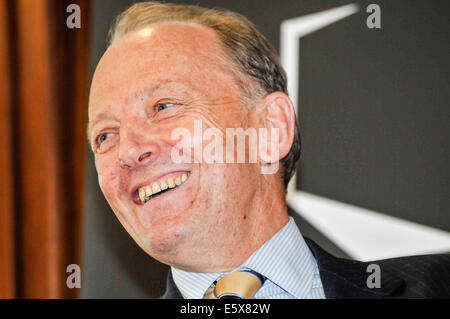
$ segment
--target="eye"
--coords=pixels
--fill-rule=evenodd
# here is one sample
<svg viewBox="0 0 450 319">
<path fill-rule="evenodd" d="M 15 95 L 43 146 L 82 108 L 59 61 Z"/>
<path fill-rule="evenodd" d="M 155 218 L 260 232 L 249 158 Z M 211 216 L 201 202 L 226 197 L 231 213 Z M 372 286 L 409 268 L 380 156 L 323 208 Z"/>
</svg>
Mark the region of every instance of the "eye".
<svg viewBox="0 0 450 319">
<path fill-rule="evenodd" d="M 154 106 L 154 108 L 155 112 L 159 112 L 164 110 L 165 109 L 175 105 L 175 103 L 159 103 Z"/>
<path fill-rule="evenodd" d="M 114 134 L 112 133 L 103 133 L 99 135 L 98 135 L 96 139 L 96 142 L 97 146 L 100 146 L 101 144 L 102 143 L 108 138 Z"/>
</svg>

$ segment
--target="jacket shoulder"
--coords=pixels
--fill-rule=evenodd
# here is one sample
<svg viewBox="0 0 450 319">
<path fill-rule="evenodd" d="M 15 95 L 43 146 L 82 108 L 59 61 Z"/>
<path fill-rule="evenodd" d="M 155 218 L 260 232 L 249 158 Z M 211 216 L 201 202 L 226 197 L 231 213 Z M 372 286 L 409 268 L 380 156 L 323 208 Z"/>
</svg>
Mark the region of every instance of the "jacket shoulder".
<svg viewBox="0 0 450 319">
<path fill-rule="evenodd" d="M 450 298 L 450 254 L 425 255 L 402 257 L 371 261 L 361 261 L 339 258 L 328 253 L 310 239 L 304 238 L 316 259 L 325 293 L 327 298 Z M 368 266 L 378 264 L 380 273 L 380 287 L 370 288 L 367 281 L 372 272 Z"/>
<path fill-rule="evenodd" d="M 403 279 L 404 283 L 394 294 L 394 296 L 405 298 L 450 298 L 450 254 L 436 254 L 434 255 L 423 255 L 403 257 L 387 259 L 370 262 L 368 263 L 378 264 L 382 272 L 387 271 L 394 275 Z"/>
</svg>

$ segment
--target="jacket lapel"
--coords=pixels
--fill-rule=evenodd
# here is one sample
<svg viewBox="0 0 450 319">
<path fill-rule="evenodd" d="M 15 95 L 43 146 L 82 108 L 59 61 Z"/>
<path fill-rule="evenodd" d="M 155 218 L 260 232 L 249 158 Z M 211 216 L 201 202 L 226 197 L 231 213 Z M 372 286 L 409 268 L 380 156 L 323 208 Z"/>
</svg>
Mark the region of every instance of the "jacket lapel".
<svg viewBox="0 0 450 319">
<path fill-rule="evenodd" d="M 372 272 L 366 270 L 369 264 L 378 264 L 378 262 L 363 262 L 338 258 L 326 252 L 314 242 L 306 237 L 305 240 L 315 257 L 317 262 L 322 283 L 326 298 L 331 299 L 355 298 L 359 299 L 372 298 L 393 298 L 393 294 L 405 284 L 403 280 L 395 276 L 380 266 L 381 270 L 381 281 L 380 288 L 369 288 L 366 281 Z"/>
<path fill-rule="evenodd" d="M 169 271 L 166 282 L 166 291 L 164 294 L 160 299 L 183 299 L 183 297 L 181 293 L 177 287 L 173 279 L 172 274 L 170 269 Z"/>
</svg>

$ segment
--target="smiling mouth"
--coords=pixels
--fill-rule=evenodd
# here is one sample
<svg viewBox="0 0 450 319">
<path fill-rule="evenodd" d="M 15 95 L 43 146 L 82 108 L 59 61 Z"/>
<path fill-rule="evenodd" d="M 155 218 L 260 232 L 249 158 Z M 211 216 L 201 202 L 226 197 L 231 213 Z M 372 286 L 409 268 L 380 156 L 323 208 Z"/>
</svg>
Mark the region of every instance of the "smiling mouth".
<svg viewBox="0 0 450 319">
<path fill-rule="evenodd" d="M 138 198 L 138 202 L 141 204 L 145 204 L 150 200 L 166 192 L 178 187 L 186 181 L 190 175 L 188 171 L 185 173 L 168 177 L 167 179 L 163 179 L 141 187 L 137 189 L 135 194 Z"/>
</svg>

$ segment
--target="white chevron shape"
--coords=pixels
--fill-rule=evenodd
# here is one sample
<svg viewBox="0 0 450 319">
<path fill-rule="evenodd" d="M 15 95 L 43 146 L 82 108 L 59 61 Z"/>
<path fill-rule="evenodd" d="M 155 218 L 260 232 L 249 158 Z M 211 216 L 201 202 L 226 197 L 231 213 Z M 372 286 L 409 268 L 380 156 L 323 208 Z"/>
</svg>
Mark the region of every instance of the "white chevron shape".
<svg viewBox="0 0 450 319">
<path fill-rule="evenodd" d="M 353 258 L 364 261 L 411 255 L 446 252 L 450 252 L 450 233 L 440 230 L 365 209 L 333 200 L 296 190 L 294 185 L 296 180 L 295 175 L 290 183 L 287 199 L 288 204 L 301 216 Z M 359 8 L 355 3 L 308 15 L 284 21 L 281 25 L 280 46 L 280 57 L 288 78 L 288 91 L 298 113 L 299 55 L 299 38 L 323 28 L 358 12 Z"/>
<path fill-rule="evenodd" d="M 369 210 L 300 191 L 288 195 L 288 203 L 296 212 L 353 258 L 364 261 L 375 260 L 403 256 L 450 252 L 450 233 L 445 231 L 426 226 Z"/>
<path fill-rule="evenodd" d="M 339 7 L 320 12 L 286 20 L 281 23 L 280 36 L 280 56 L 282 64 L 286 72 L 288 80 L 288 93 L 298 112 L 298 92 L 297 94 L 299 79 L 299 38 L 312 33 L 358 12 L 359 8 L 357 4 L 351 4 Z"/>
</svg>

